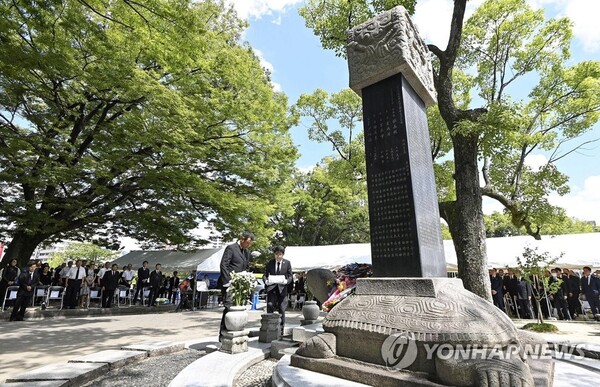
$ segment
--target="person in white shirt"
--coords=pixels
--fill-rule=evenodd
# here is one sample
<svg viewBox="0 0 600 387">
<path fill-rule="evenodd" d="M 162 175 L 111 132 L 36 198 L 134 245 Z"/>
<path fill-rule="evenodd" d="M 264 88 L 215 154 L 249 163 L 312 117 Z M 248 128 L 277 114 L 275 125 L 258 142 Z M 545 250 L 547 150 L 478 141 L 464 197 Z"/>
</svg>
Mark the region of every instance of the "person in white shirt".
<svg viewBox="0 0 600 387">
<path fill-rule="evenodd" d="M 106 271 L 110 271 L 111 269 L 111 263 L 109 262 L 105 262 L 104 267 L 100 268 L 100 269 L 97 276 L 98 280 L 100 286 L 105 286 L 102 284 L 102 280 Z"/>
<path fill-rule="evenodd" d="M 65 297 L 66 299 L 66 306 L 70 309 L 75 309 L 78 304 L 78 298 L 82 283 L 86 276 L 86 271 L 84 267 L 82 267 L 82 260 L 77 260 L 75 266 L 71 267 L 67 275 L 67 285 Z"/>
<path fill-rule="evenodd" d="M 68 261 L 67 266 L 64 267 L 60 272 L 60 277 L 61 285 L 64 287 L 68 286 L 67 285 L 67 281 L 68 275 L 72 267 L 73 263 L 73 261 Z"/>
<path fill-rule="evenodd" d="M 133 279 L 135 275 L 135 273 L 132 268 L 132 264 L 131 263 L 127 265 L 126 269 L 122 272 L 121 277 L 121 284 L 130 287 Z"/>
</svg>

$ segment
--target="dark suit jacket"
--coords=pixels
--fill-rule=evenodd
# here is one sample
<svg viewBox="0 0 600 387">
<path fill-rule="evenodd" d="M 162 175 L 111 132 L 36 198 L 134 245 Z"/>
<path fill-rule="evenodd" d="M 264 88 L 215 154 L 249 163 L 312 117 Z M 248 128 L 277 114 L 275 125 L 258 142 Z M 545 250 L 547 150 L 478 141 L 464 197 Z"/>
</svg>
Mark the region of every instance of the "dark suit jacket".
<svg viewBox="0 0 600 387">
<path fill-rule="evenodd" d="M 104 286 L 106 290 L 114 290 L 117 288 L 120 276 L 120 275 L 119 271 L 115 271 L 115 272 L 114 276 L 112 270 L 109 270 L 104 273 L 104 275 L 102 279 L 103 286 Z"/>
<path fill-rule="evenodd" d="M 247 249 L 242 250 L 238 242 L 227 246 L 223 254 L 220 265 L 220 276 L 218 280 L 218 286 L 220 287 L 230 282 L 232 272 L 241 272 L 249 269 L 249 253 Z"/>
<path fill-rule="evenodd" d="M 495 276 L 491 276 L 490 279 L 491 285 L 491 289 L 496 291 L 498 296 L 502 297 L 504 293 L 503 292 L 503 279 L 497 275 Z"/>
<path fill-rule="evenodd" d="M 587 300 L 591 297 L 599 298 L 600 290 L 600 281 L 597 277 L 591 276 L 590 282 L 589 286 L 587 278 L 584 275 L 581 279 L 581 292 L 585 294 Z"/>
<path fill-rule="evenodd" d="M 516 293 L 517 299 L 522 300 L 528 300 L 533 294 L 531 284 L 524 279 L 520 280 L 517 280 L 516 289 Z"/>
<path fill-rule="evenodd" d="M 580 293 L 581 281 L 580 277 L 575 275 L 570 275 L 569 278 L 569 291 L 574 294 L 574 296 L 578 295 Z"/>
<path fill-rule="evenodd" d="M 279 275 L 285 275 L 287 280 L 287 284 L 271 284 L 266 287 L 267 292 L 274 290 L 277 285 L 280 292 L 283 296 L 287 295 L 287 286 L 291 283 L 293 279 L 292 274 L 292 270 L 290 261 L 282 258 L 281 265 Z M 270 275 L 277 275 L 276 270 L 276 260 L 272 258 L 267 264 L 265 268 L 265 272 L 264 279 L 267 280 Z"/>
<path fill-rule="evenodd" d="M 143 281 L 149 279 L 150 272 L 149 268 L 140 267 L 138 270 L 138 279 L 137 283 L 138 285 L 147 286 L 149 285 L 148 281 Z"/>
<path fill-rule="evenodd" d="M 19 275 L 19 289 L 17 295 L 20 296 L 32 296 L 34 291 L 34 287 L 39 284 L 39 273 L 35 272 L 34 271 L 32 279 L 31 274 L 28 270 L 23 272 Z M 31 286 L 31 290 L 27 291 L 27 286 Z"/>
<path fill-rule="evenodd" d="M 162 281 L 162 273 L 161 271 L 153 270 L 150 274 L 150 286 L 154 288 L 160 288 Z"/>
</svg>

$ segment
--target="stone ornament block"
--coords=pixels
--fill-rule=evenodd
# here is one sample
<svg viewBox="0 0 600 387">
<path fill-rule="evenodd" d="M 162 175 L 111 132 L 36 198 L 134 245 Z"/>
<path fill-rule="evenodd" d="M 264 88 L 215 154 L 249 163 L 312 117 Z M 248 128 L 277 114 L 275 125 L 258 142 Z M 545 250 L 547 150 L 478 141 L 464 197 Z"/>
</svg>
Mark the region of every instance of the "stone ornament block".
<svg viewBox="0 0 600 387">
<path fill-rule="evenodd" d="M 429 50 L 422 40 L 416 27 L 412 22 L 406 9 L 400 5 L 390 10 L 382 13 L 366 22 L 351 29 L 348 35 L 347 54 L 350 78 L 350 86 L 357 94 L 362 95 L 362 89 L 401 72 L 412 87 L 427 106 L 435 104 L 437 99 L 433 81 L 432 67 Z"/>
<path fill-rule="evenodd" d="M 230 354 L 236 354 L 246 352 L 248 351 L 248 330 L 241 331 L 224 331 L 222 334 L 222 345 L 220 351 Z"/>
<path fill-rule="evenodd" d="M 269 343 L 279 338 L 280 322 L 280 315 L 273 313 L 266 313 L 261 315 L 261 326 L 259 332 L 259 342 Z"/>
</svg>

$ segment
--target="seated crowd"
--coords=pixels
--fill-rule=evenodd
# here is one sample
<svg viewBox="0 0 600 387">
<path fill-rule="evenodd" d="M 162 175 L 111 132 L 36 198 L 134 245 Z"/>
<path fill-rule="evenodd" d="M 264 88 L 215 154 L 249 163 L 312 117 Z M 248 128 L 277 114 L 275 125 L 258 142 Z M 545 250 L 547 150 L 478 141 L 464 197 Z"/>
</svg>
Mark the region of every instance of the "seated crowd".
<svg viewBox="0 0 600 387">
<path fill-rule="evenodd" d="M 18 311 L 12 320 L 22 319 L 27 304 L 31 305 L 31 300 L 34 296 L 34 290 L 45 287 L 58 286 L 63 288 L 63 307 L 71 309 L 88 307 L 90 303 L 90 297 L 95 296 L 103 308 L 112 308 L 113 301 L 122 294 L 126 294 L 132 305 L 139 304 L 145 304 L 149 307 L 155 306 L 160 297 L 164 303 L 176 304 L 179 300 L 177 309 L 188 307 L 188 293 L 193 291 L 195 272 L 182 280 L 176 270 L 170 275 L 165 275 L 161 270 L 161 265 L 157 263 L 152 271 L 148 266 L 148 262 L 144 261 L 136 273 L 131 263 L 119 269 L 117 265 L 107 261 L 102 267 L 97 268 L 94 264 L 84 266 L 82 260 L 70 261 L 56 268 L 52 268 L 46 263 L 39 261 L 30 261 L 25 268 L 18 268 L 16 260 L 12 260 L 2 271 L 0 282 L 0 306 L 5 305 L 5 309 L 11 303 L 20 309 L 23 303 L 23 309 L 22 313 Z M 16 299 L 14 298 L 7 303 L 4 299 L 8 294 L 8 288 L 19 286 Z M 203 282 L 198 284 L 198 290 L 208 290 L 210 283 L 206 275 Z M 18 300 L 26 296 L 29 300 Z M 42 300 L 42 309 L 46 305 Z"/>
<path fill-rule="evenodd" d="M 600 314 L 600 269 L 593 273 L 591 268 L 587 266 L 582 268 L 581 273 L 568 269 L 555 268 L 543 274 L 549 281 L 543 281 L 537 277 L 526 278 L 516 269 L 499 270 L 493 269 L 489 270 L 492 297 L 494 304 L 503 311 L 515 317 L 530 319 L 536 318 L 537 314 L 541 312 L 544 318 L 554 317 L 564 320 L 572 320 L 581 315 L 585 315 L 585 311 L 589 310 L 594 315 Z"/>
</svg>

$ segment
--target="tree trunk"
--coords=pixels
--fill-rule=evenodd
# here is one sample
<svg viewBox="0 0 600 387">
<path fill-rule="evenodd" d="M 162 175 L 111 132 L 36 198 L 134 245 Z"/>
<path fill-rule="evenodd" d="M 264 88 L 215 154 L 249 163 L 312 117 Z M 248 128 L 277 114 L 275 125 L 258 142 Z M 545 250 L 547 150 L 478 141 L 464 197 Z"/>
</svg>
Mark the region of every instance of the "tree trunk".
<svg viewBox="0 0 600 387">
<path fill-rule="evenodd" d="M 32 255 L 37 246 L 48 237 L 47 235 L 35 234 L 28 234 L 23 231 L 16 231 L 13 238 L 7 247 L 6 253 L 3 258 L 0 267 L 4 267 L 13 259 L 17 259 L 19 268 L 24 267 L 31 258 Z"/>
<path fill-rule="evenodd" d="M 451 233 L 457 256 L 459 277 L 461 278 L 466 289 L 491 302 L 491 286 L 487 270 L 487 260 L 485 240 L 485 228 L 483 220 L 482 201 L 479 180 L 479 171 L 477 162 L 478 148 L 478 134 L 456 134 L 452 137 L 454 148 L 456 195 L 457 199 L 449 220 L 449 229 Z"/>
</svg>

